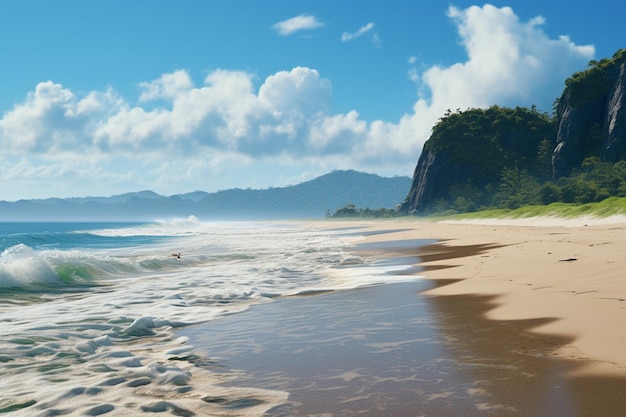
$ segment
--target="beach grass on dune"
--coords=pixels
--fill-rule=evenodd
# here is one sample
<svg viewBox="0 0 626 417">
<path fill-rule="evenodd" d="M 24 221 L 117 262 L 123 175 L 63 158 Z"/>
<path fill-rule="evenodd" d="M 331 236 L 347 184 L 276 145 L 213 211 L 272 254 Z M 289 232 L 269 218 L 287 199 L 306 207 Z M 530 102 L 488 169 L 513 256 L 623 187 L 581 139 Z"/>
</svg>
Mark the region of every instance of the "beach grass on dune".
<svg viewBox="0 0 626 417">
<path fill-rule="evenodd" d="M 447 219 L 478 219 L 509 218 L 518 219 L 538 217 L 556 217 L 565 219 L 586 216 L 601 218 L 617 215 L 626 215 L 626 197 L 611 197 L 599 202 L 581 204 L 571 203 L 554 203 L 547 205 L 529 205 L 514 209 L 493 209 L 470 213 L 464 213 L 444 217 Z"/>
</svg>

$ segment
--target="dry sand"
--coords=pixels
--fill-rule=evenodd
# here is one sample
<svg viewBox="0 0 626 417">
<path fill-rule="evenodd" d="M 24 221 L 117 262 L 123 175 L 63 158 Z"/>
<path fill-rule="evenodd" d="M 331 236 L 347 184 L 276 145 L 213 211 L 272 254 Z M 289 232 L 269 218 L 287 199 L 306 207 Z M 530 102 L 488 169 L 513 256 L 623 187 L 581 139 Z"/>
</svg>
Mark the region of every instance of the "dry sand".
<svg viewBox="0 0 626 417">
<path fill-rule="evenodd" d="M 575 367 L 577 375 L 612 375 L 616 377 L 626 377 L 626 217 L 614 217 L 606 219 L 582 218 L 571 220 L 548 218 L 517 220 L 488 220 L 461 222 L 440 222 L 413 220 L 331 222 L 328 227 L 364 227 L 385 232 L 366 236 L 367 242 L 438 238 L 439 243 L 428 246 L 419 253 L 424 271 L 418 272 L 438 285 L 424 293 L 432 297 L 468 295 L 488 296 L 493 301 L 488 310 L 480 313 L 483 317 L 495 322 L 501 321 L 526 323 L 536 319 L 536 326 L 529 331 L 546 341 L 555 336 L 563 337 L 568 343 L 555 344 L 553 354 L 569 360 L 581 361 L 581 366 Z M 408 255 L 407 250 L 399 251 L 398 255 Z"/>
</svg>

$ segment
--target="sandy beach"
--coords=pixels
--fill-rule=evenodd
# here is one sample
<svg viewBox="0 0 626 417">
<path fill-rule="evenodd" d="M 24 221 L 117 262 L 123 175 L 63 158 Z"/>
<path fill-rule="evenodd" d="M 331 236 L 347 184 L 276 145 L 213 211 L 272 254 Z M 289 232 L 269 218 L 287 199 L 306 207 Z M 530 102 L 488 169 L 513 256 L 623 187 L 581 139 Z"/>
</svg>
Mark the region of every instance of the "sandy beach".
<svg viewBox="0 0 626 417">
<path fill-rule="evenodd" d="M 484 313 L 485 318 L 496 321 L 550 319 L 531 329 L 533 333 L 539 335 L 556 335 L 570 338 L 572 342 L 556 347 L 553 354 L 585 362 L 576 372 L 589 375 L 600 373 L 626 377 L 626 218 L 615 217 L 606 219 L 581 218 L 570 220 L 553 219 L 493 220 L 458 222 L 402 221 L 363 222 L 361 226 L 386 232 L 365 237 L 367 242 L 399 241 L 431 237 L 436 237 L 441 240 L 419 252 L 425 277 L 440 284 L 424 293 L 430 296 L 473 295 L 491 296 L 493 301 L 490 309 Z M 401 256 L 411 249 L 404 247 L 396 256 Z"/>
<path fill-rule="evenodd" d="M 522 416 L 587 417 L 624 415 L 626 407 L 626 286 L 623 273 L 626 259 L 626 218 L 558 220 L 538 219 L 467 222 L 438 222 L 413 219 L 366 221 L 314 221 L 306 225 L 333 230 L 351 237 L 354 253 L 367 260 L 364 264 L 415 265 L 389 275 L 390 284 L 277 298 L 243 312 L 180 332 L 234 376 L 223 386 L 246 386 L 286 392 L 289 401 L 266 412 L 266 416 L 438 416 Z M 393 274 L 416 277 L 398 283 Z"/>
<path fill-rule="evenodd" d="M 396 256 L 405 258 L 417 254 L 419 258 L 417 273 L 433 283 L 434 287 L 420 293 L 429 297 L 435 309 L 441 309 L 445 321 L 454 322 L 466 348 L 478 355 L 506 362 L 522 356 L 527 358 L 519 368 L 534 375 L 532 385 L 550 385 L 551 375 L 560 374 L 558 384 L 567 385 L 570 395 L 571 415 L 590 416 L 623 415 L 625 407 L 626 363 L 626 217 L 617 216 L 606 218 L 581 217 L 574 219 L 543 218 L 523 219 L 500 219 L 469 221 L 427 221 L 411 220 L 363 222 L 359 225 L 370 231 L 361 243 L 361 248 L 379 248 L 361 251 L 365 256 L 382 257 Z M 532 410 L 523 406 L 537 396 L 554 397 L 546 391 L 531 393 L 522 381 L 509 381 L 500 387 L 492 385 L 491 394 L 525 414 Z M 534 356 L 548 358 L 563 364 L 566 368 L 541 372 L 538 367 L 546 366 L 527 359 Z M 439 242 L 415 250 L 411 248 L 411 241 L 435 236 Z M 547 404 L 558 402 L 556 398 L 547 398 Z"/>
<path fill-rule="evenodd" d="M 52 242 L 69 241 L 87 249 L 61 261 L 59 271 L 89 264 L 100 270 L 100 285 L 86 286 L 82 282 L 58 283 L 49 290 L 27 286 L 3 294 L 2 321 L 5 333 L 0 356 L 2 393 L 0 411 L 21 416 L 78 415 L 133 415 L 168 411 L 177 415 L 202 415 L 288 417 L 296 416 L 573 417 L 624 416 L 626 377 L 623 355 L 625 299 L 623 285 L 624 219 L 559 221 L 548 219 L 471 224 L 424 221 L 408 218 L 379 221 L 328 221 L 219 224 L 198 224 L 190 236 L 181 237 L 190 227 L 171 228 L 171 238 L 150 244 L 150 252 L 160 247 L 157 268 L 134 268 L 139 256 L 145 256 L 145 225 L 122 229 L 124 238 L 108 252 L 101 247 L 110 244 L 109 232 L 93 243 L 95 233 L 76 233 L 75 225 L 33 225 L 35 238 L 47 237 L 50 226 L 64 230 Z M 24 259 L 38 267 L 44 255 L 7 251 L 3 262 L 22 274 Z M 128 258 L 117 256 L 121 249 L 134 252 Z M 180 251 L 185 255 L 172 260 L 170 254 Z M 165 229 L 154 226 L 160 240 Z"/>
</svg>

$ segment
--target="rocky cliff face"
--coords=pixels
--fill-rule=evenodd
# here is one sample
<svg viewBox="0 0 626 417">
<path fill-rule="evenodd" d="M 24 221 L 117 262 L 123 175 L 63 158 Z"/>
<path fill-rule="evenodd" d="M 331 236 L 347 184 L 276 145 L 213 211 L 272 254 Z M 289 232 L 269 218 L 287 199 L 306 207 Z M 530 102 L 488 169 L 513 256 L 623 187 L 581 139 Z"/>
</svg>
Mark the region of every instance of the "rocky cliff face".
<svg viewBox="0 0 626 417">
<path fill-rule="evenodd" d="M 567 175 L 587 157 L 596 156 L 607 162 L 615 162 L 626 159 L 626 49 L 617 52 L 612 59 L 604 59 L 587 70 L 576 74 L 566 81 L 566 87 L 559 101 L 556 116 L 558 125 L 555 137 L 549 138 L 555 146 L 552 155 L 552 173 L 554 178 Z M 404 202 L 398 205 L 396 210 L 412 214 L 424 212 L 438 199 L 450 194 L 451 187 L 461 184 L 473 175 L 467 171 L 467 164 L 462 166 L 440 150 L 434 150 L 426 144 L 415 169 L 411 188 Z M 478 165 L 490 162 L 477 161 Z"/>
<path fill-rule="evenodd" d="M 446 179 L 445 170 L 448 165 L 446 154 L 424 150 L 420 156 L 418 163 L 415 170 L 410 191 L 405 201 L 396 207 L 396 211 L 405 212 L 411 214 L 422 211 L 424 202 L 433 200 L 433 197 L 437 195 L 437 190 L 442 190 L 442 182 Z"/>
<path fill-rule="evenodd" d="M 470 200 L 475 204 L 485 195 L 484 189 L 494 190 L 500 180 L 503 169 L 510 167 L 518 169 L 537 169 L 537 157 L 540 147 L 547 137 L 555 136 L 554 125 L 548 116 L 531 109 L 518 108 L 512 109 L 493 106 L 487 109 L 472 109 L 447 114 L 433 129 L 433 133 L 425 145 L 415 170 L 411 188 L 404 202 L 397 206 L 395 210 L 406 213 L 424 213 L 451 204 L 462 204 Z M 551 147 L 545 144 L 545 167 L 549 164 L 548 160 Z"/>
<path fill-rule="evenodd" d="M 566 175 L 574 168 L 580 165 L 584 158 L 593 155 L 598 156 L 605 162 L 616 162 L 626 157 L 626 59 L 621 59 L 603 68 L 597 68 L 597 75 L 588 76 L 589 80 L 583 79 L 578 83 L 568 85 L 560 99 L 557 111 L 557 118 L 559 125 L 557 135 L 557 145 L 553 154 L 553 173 L 556 178 Z M 585 91 L 589 91 L 593 88 L 594 94 Z"/>
<path fill-rule="evenodd" d="M 585 156 L 585 149 L 593 145 L 588 138 L 591 133 L 590 130 L 601 125 L 603 116 L 605 99 L 601 98 L 592 101 L 577 107 L 572 107 L 569 103 L 569 92 L 566 90 L 561 99 L 557 114 L 559 114 L 559 127 L 557 133 L 557 144 L 552 157 L 553 177 L 560 177 L 566 175 L 575 167 L 579 166 Z"/>
<path fill-rule="evenodd" d="M 605 161 L 614 162 L 621 160 L 626 159 L 626 59 L 610 70 L 610 77 L 615 80 L 609 93 L 607 101 L 607 110 L 603 128 L 605 135 L 604 145 L 602 151 L 602 156 Z"/>
</svg>

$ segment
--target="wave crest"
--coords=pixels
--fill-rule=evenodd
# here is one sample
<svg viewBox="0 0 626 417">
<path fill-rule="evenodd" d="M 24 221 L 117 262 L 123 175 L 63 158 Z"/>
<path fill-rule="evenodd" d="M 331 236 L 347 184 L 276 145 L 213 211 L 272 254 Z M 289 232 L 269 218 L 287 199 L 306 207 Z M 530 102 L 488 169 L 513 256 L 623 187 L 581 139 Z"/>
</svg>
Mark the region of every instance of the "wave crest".
<svg viewBox="0 0 626 417">
<path fill-rule="evenodd" d="M 210 224 L 202 222 L 195 216 L 191 215 L 186 218 L 176 218 L 168 220 L 159 220 L 151 223 L 123 228 L 105 229 L 101 229 L 90 231 L 90 233 L 98 236 L 115 237 L 150 236 L 183 236 L 192 235 L 205 232 L 210 228 Z"/>
<path fill-rule="evenodd" d="M 61 285 L 62 281 L 48 260 L 43 256 L 29 247 L 23 244 L 19 244 L 4 250 L 0 256 L 0 288 L 26 288 L 32 286 L 42 286 Z"/>
</svg>

